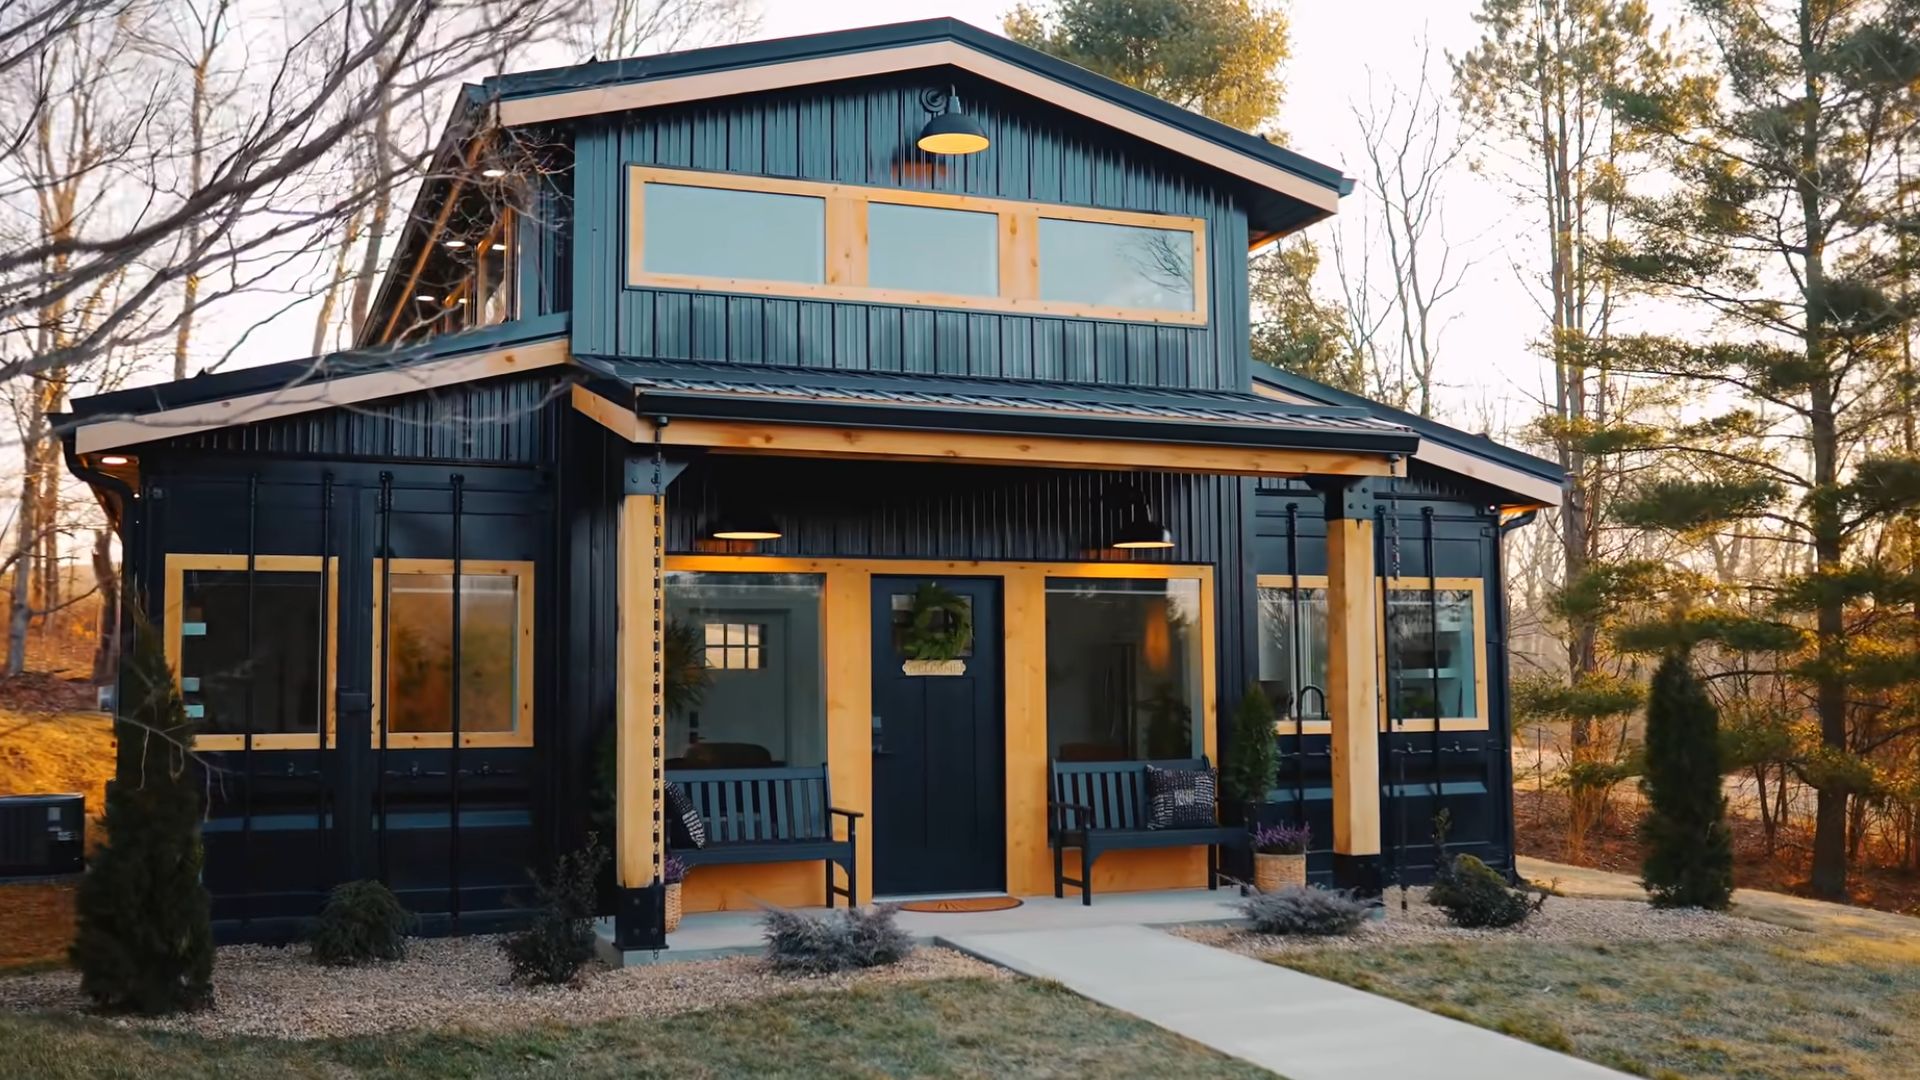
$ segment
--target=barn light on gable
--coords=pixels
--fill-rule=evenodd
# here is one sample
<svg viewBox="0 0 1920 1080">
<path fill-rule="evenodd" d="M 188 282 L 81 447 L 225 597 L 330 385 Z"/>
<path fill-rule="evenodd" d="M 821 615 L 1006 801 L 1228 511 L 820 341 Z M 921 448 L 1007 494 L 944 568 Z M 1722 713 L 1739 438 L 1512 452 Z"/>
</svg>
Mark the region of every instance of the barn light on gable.
<svg viewBox="0 0 1920 1080">
<path fill-rule="evenodd" d="M 916 145 L 928 154 L 965 155 L 987 150 L 991 141 L 976 120 L 964 113 L 956 91 L 950 86 L 945 92 L 936 89 L 922 92 L 922 104 L 930 111 L 939 110 L 922 128 Z"/>
</svg>

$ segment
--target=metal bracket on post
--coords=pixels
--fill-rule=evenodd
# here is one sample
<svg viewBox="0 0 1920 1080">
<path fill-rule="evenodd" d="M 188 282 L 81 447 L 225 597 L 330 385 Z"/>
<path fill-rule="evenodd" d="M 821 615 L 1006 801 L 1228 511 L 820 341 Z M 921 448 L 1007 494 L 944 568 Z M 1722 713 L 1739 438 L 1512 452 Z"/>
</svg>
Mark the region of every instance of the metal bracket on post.
<svg viewBox="0 0 1920 1080">
<path fill-rule="evenodd" d="M 661 457 L 659 463 L 658 482 L 655 481 L 655 456 L 652 452 L 627 454 L 623 460 L 623 495 L 664 495 L 666 490 L 691 463 L 691 457 Z"/>
<path fill-rule="evenodd" d="M 615 947 L 623 951 L 636 950 L 660 951 L 666 948 L 665 931 L 665 885 L 657 882 L 638 888 L 617 888 L 614 940 Z"/>
<path fill-rule="evenodd" d="M 1306 481 L 1309 487 L 1321 494 L 1324 500 L 1326 520 L 1369 520 L 1374 516 L 1377 504 L 1374 487 L 1374 477 L 1309 477 Z"/>
</svg>

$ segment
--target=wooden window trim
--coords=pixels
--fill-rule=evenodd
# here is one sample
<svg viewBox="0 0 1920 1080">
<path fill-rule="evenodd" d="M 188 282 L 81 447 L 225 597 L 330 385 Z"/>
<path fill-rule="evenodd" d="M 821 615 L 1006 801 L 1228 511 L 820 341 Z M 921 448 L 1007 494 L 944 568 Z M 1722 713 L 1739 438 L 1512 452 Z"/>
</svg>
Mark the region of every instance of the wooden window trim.
<svg viewBox="0 0 1920 1080">
<path fill-rule="evenodd" d="M 338 617 L 339 556 L 328 557 L 327 598 L 328 667 L 323 707 L 324 733 L 263 733 L 252 736 L 252 749 L 261 751 L 310 750 L 332 745 L 337 732 L 335 711 L 338 663 L 339 627 Z M 165 557 L 166 604 L 163 615 L 164 649 L 178 691 L 181 687 L 180 663 L 184 622 L 184 574 L 190 571 L 247 571 L 247 555 L 188 553 L 168 553 Z M 320 556 L 255 555 L 253 565 L 256 573 L 321 572 L 322 563 Z M 194 737 L 194 751 L 243 751 L 247 746 L 245 734 L 199 733 Z"/>
<path fill-rule="evenodd" d="M 1483 579 L 1471 577 L 1441 577 L 1433 579 L 1403 576 L 1383 580 L 1382 588 L 1391 591 L 1426 592 L 1430 586 L 1441 591 L 1465 591 L 1471 593 L 1475 621 L 1475 675 L 1476 717 L 1441 717 L 1439 723 L 1441 732 L 1490 731 L 1485 583 Z M 1300 589 L 1327 589 L 1329 585 L 1326 575 L 1257 574 L 1256 589 L 1286 589 L 1296 583 Z M 1385 625 L 1376 609 L 1375 615 L 1380 687 L 1378 702 L 1381 732 L 1388 731 L 1386 652 Z M 1391 729 L 1398 733 L 1433 732 L 1434 720 L 1428 717 L 1406 719 Z M 1299 727 L 1298 734 L 1330 734 L 1332 721 L 1307 720 Z M 1296 734 L 1295 724 L 1276 719 L 1275 730 L 1279 735 Z"/>
<path fill-rule="evenodd" d="M 1209 292 L 1205 219 L 1190 216 L 1157 214 L 964 195 L 629 165 L 628 170 L 626 287 L 721 292 L 852 302 L 936 307 L 1030 315 L 1201 326 L 1208 323 Z M 825 203 L 826 264 L 820 284 L 648 272 L 644 266 L 645 184 L 654 183 L 819 198 Z M 1194 309 L 1190 311 L 1123 308 L 1039 299 L 1039 220 L 1069 220 L 1188 232 L 1192 236 Z M 868 247 L 867 208 L 872 202 L 994 214 L 998 220 L 999 296 L 976 296 L 873 287 L 867 283 Z"/>
<path fill-rule="evenodd" d="M 533 746 L 534 562 L 523 560 L 492 560 L 462 559 L 459 571 L 464 575 L 490 575 L 516 578 L 519 636 L 515 667 L 516 725 L 512 732 L 461 732 L 460 747 L 524 748 Z M 372 559 L 372 627 L 370 680 L 372 709 L 370 727 L 371 745 L 377 749 L 381 744 L 381 729 L 385 719 L 380 662 L 381 656 L 385 559 Z M 452 747 L 452 732 L 387 732 L 386 748 L 404 750 Z M 454 560 L 397 558 L 391 560 L 394 577 L 410 574 L 453 574 Z"/>
</svg>

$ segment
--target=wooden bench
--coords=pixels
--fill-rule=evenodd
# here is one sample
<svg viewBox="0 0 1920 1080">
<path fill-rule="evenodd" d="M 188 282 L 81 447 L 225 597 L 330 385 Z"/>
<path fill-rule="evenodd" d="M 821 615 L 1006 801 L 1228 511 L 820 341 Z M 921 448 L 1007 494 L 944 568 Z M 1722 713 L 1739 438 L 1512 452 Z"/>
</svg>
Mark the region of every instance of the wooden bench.
<svg viewBox="0 0 1920 1080">
<path fill-rule="evenodd" d="M 1148 829 L 1151 805 L 1147 787 L 1147 767 L 1185 771 L 1209 768 L 1208 762 L 1203 758 L 1187 760 L 1078 762 L 1052 760 L 1049 806 L 1049 838 L 1054 860 L 1055 897 L 1062 897 L 1067 884 L 1081 888 L 1083 905 L 1090 905 L 1092 869 L 1098 857 L 1106 851 L 1202 845 L 1207 847 L 1207 888 L 1219 888 L 1219 849 L 1223 846 L 1244 846 L 1250 841 L 1244 827 L 1217 825 L 1196 828 Z M 1079 848 L 1083 857 L 1079 880 L 1065 876 L 1064 848 Z"/>
<path fill-rule="evenodd" d="M 683 786 L 705 825 L 706 846 L 695 849 L 674 849 L 671 854 L 687 865 L 750 864 L 821 860 L 825 863 L 826 903 L 831 909 L 836 895 L 846 898 L 850 907 L 858 904 L 856 838 L 861 813 L 832 806 L 825 766 L 768 768 L 668 770 L 666 780 Z M 847 838 L 835 840 L 832 826 L 835 815 L 847 819 Z M 833 866 L 837 863 L 846 872 L 848 885 L 843 889 L 834 884 Z"/>
</svg>

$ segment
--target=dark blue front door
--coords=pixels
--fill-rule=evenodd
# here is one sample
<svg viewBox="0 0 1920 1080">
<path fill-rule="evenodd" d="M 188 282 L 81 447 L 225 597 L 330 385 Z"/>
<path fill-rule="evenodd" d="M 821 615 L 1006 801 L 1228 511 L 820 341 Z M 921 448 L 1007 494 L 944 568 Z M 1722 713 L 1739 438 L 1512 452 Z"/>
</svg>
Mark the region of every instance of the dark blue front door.
<svg viewBox="0 0 1920 1080">
<path fill-rule="evenodd" d="M 994 579 L 883 577 L 873 578 L 873 872 L 876 895 L 998 891 L 1005 886 L 1004 738 L 1001 651 L 1000 582 Z M 916 597 L 958 602 L 971 608 L 972 642 L 954 660 L 938 665 L 908 663 Z M 945 615 L 930 619 L 937 629 L 948 624 Z"/>
</svg>

